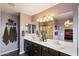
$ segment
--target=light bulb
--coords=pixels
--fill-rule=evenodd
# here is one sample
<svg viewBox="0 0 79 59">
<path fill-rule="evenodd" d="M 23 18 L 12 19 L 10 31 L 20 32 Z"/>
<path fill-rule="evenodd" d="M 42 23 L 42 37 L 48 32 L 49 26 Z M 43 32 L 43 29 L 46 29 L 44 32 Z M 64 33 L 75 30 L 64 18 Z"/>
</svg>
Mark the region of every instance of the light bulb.
<svg viewBox="0 0 79 59">
<path fill-rule="evenodd" d="M 50 19 L 50 20 L 54 20 L 52 16 Z"/>
<path fill-rule="evenodd" d="M 39 22 L 39 19 L 37 19 L 37 22 Z"/>
<path fill-rule="evenodd" d="M 53 17 L 49 16 L 46 17 L 50 20 L 53 20 Z"/>
<path fill-rule="evenodd" d="M 42 22 L 42 18 L 40 18 L 40 22 Z"/>
<path fill-rule="evenodd" d="M 46 19 L 46 21 L 49 21 L 49 19 Z"/>
<path fill-rule="evenodd" d="M 47 18 L 48 17 L 44 17 L 43 21 L 45 22 Z"/>
</svg>

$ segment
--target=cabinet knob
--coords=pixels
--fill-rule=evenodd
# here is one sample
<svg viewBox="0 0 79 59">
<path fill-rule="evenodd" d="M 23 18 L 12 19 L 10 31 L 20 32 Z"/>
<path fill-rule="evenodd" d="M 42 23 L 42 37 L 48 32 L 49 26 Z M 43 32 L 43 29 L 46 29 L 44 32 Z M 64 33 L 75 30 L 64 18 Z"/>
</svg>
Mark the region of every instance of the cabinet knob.
<svg viewBox="0 0 79 59">
<path fill-rule="evenodd" d="M 38 45 L 33 45 L 36 46 Z"/>
<path fill-rule="evenodd" d="M 44 47 L 43 50 L 46 50 Z"/>
<path fill-rule="evenodd" d="M 35 52 L 38 52 L 36 49 Z"/>
</svg>

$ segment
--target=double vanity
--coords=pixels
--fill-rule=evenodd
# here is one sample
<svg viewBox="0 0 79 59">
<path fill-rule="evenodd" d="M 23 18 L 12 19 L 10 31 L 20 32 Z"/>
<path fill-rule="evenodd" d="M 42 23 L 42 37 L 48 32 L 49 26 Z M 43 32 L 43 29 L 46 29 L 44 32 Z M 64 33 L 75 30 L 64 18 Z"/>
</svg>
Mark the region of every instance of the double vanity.
<svg viewBox="0 0 79 59">
<path fill-rule="evenodd" d="M 59 41 L 52 39 L 48 39 L 46 40 L 48 41 L 44 42 L 37 38 L 37 37 L 32 39 L 32 38 L 25 36 L 24 39 L 24 49 L 26 53 L 30 56 L 69 56 L 73 55 L 73 51 L 72 53 L 73 49 L 72 41 L 71 43 L 69 42 L 63 41 Z"/>
</svg>

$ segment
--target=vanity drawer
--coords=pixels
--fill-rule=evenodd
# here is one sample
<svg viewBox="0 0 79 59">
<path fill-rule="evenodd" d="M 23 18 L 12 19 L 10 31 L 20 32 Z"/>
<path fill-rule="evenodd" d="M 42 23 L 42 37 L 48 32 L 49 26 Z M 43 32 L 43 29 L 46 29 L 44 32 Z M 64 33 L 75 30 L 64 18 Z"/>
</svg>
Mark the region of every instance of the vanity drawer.
<svg viewBox="0 0 79 59">
<path fill-rule="evenodd" d="M 59 54 L 59 52 L 53 49 L 48 49 L 48 54 L 54 56 L 58 56 Z"/>
</svg>

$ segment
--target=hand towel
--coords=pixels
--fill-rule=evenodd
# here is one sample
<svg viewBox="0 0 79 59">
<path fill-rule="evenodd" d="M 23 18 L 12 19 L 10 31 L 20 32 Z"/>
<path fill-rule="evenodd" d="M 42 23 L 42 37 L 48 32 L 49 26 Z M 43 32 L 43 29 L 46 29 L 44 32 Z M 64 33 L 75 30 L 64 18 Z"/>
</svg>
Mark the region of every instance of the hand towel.
<svg viewBox="0 0 79 59">
<path fill-rule="evenodd" d="M 3 36 L 3 41 L 7 46 L 9 42 L 8 30 L 6 26 L 5 29 Z"/>
</svg>

